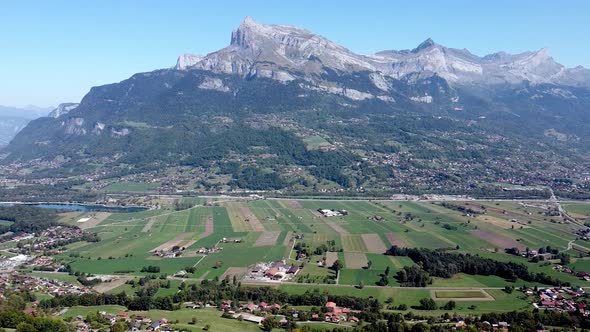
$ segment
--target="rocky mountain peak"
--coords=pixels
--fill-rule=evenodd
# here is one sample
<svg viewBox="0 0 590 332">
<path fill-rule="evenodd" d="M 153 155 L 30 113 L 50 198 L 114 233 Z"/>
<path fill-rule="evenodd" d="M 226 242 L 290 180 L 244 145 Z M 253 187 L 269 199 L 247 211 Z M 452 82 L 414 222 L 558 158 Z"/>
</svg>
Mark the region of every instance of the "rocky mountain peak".
<svg viewBox="0 0 590 332">
<path fill-rule="evenodd" d="M 416 53 L 422 50 L 435 46 L 440 46 L 434 42 L 431 38 L 429 38 L 427 39 L 411 51 L 414 53 Z"/>
<path fill-rule="evenodd" d="M 247 16 L 236 30 L 232 32 L 230 46 L 203 57 L 189 54 L 179 57 L 175 68 L 179 70 L 198 69 L 219 73 L 236 74 L 251 77 L 265 77 L 284 82 L 300 78 L 318 83 L 317 78 L 329 70 L 342 73 L 351 73 L 357 71 L 371 72 L 380 77 L 389 77 L 398 79 L 411 75 L 422 77 L 437 75 L 455 84 L 470 85 L 516 84 L 526 80 L 532 83 L 565 83 L 569 85 L 590 86 L 587 70 L 578 69 L 567 69 L 553 60 L 545 47 L 538 51 L 515 54 L 500 52 L 480 57 L 471 53 L 466 49 L 449 48 L 438 44 L 429 38 L 411 50 L 391 50 L 379 52 L 374 55 L 360 55 L 307 30 L 293 26 L 264 24 L 257 22 L 251 17 Z"/>
</svg>

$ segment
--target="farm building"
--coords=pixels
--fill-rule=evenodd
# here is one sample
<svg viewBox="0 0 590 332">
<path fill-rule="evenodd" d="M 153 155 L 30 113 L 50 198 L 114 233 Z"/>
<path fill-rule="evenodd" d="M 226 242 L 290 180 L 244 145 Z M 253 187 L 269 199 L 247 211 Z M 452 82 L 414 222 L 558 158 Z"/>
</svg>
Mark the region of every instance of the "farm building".
<svg viewBox="0 0 590 332">
<path fill-rule="evenodd" d="M 337 210 L 331 209 L 333 210 L 327 209 L 318 209 L 319 214 L 320 213 L 325 217 L 332 217 L 339 216 L 348 215 L 348 211 L 344 210 L 339 211 Z"/>
</svg>

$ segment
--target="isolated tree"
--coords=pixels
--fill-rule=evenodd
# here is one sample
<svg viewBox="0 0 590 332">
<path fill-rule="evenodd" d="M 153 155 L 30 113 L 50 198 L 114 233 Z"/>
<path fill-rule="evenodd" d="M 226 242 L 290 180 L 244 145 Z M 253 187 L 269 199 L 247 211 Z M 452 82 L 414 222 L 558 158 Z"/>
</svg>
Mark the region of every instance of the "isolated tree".
<svg viewBox="0 0 590 332">
<path fill-rule="evenodd" d="M 367 268 L 370 269 L 373 264 L 374 263 L 370 260 L 368 260 L 367 264 Z"/>
<path fill-rule="evenodd" d="M 436 310 L 437 307 L 435 301 L 431 298 L 423 298 L 419 301 L 420 303 L 421 309 L 426 310 Z"/>
<path fill-rule="evenodd" d="M 444 306 L 443 309 L 446 310 L 454 310 L 456 307 L 456 302 L 451 300 L 452 301 L 447 302 Z"/>
<path fill-rule="evenodd" d="M 336 260 L 331 267 L 334 271 L 339 272 L 344 266 L 343 262 L 340 260 Z"/>
</svg>

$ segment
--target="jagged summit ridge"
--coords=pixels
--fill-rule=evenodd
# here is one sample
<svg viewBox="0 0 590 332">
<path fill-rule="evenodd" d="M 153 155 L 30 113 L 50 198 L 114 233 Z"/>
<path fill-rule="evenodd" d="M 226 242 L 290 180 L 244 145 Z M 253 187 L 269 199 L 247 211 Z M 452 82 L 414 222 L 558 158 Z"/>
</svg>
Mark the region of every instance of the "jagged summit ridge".
<svg viewBox="0 0 590 332">
<path fill-rule="evenodd" d="M 186 54 L 179 57 L 175 68 L 179 70 L 200 69 L 220 73 L 265 77 L 284 82 L 300 78 L 317 83 L 317 77 L 328 69 L 343 72 L 368 71 L 398 79 L 411 75 L 426 77 L 436 74 L 455 84 L 477 84 L 481 85 L 516 84 L 525 81 L 533 83 L 548 83 L 590 87 L 590 70 L 583 68 L 568 69 L 555 61 L 544 47 L 538 51 L 515 54 L 500 52 L 480 57 L 464 49 L 447 48 L 434 42 L 430 37 L 411 50 L 389 50 L 370 55 L 359 55 L 323 37 L 301 28 L 284 25 L 272 25 L 259 23 L 248 16 L 231 35 L 230 46 L 204 56 Z"/>
<path fill-rule="evenodd" d="M 267 77 L 283 81 L 293 80 L 297 76 L 304 76 L 323 72 L 322 68 L 326 67 L 342 71 L 359 70 L 376 70 L 370 61 L 325 38 L 300 28 L 282 25 L 269 25 L 257 23 L 251 17 L 246 17 L 242 24 L 232 32 L 230 46 L 207 55 L 200 61 L 188 67 L 194 69 L 210 70 L 214 72 Z"/>
</svg>

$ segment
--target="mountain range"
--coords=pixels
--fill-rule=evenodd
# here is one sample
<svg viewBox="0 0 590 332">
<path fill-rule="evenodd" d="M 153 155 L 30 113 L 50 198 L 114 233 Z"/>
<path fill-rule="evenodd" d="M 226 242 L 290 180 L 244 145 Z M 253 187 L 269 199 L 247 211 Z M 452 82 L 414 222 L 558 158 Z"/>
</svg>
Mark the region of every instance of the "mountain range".
<svg viewBox="0 0 590 332">
<path fill-rule="evenodd" d="M 517 54 L 499 52 L 481 57 L 462 49 L 444 47 L 429 39 L 410 50 L 386 50 L 370 55 L 357 54 L 321 36 L 297 27 L 261 24 L 247 16 L 240 26 L 232 32 L 229 46 L 206 55 L 184 54 L 179 57 L 174 67 L 135 75 L 121 82 L 92 88 L 79 104 L 63 105 L 49 117 L 40 118 L 29 123 L 3 151 L 3 163 L 29 165 L 32 160 L 60 160 L 60 170 L 36 168 L 37 176 L 69 177 L 83 174 L 99 178 L 133 173 L 164 172 L 186 168 L 200 171 L 189 176 L 194 189 L 227 188 L 301 190 L 367 190 L 465 192 L 482 189 L 480 183 L 495 183 L 567 185 L 570 191 L 588 190 L 587 164 L 590 150 L 590 70 L 581 67 L 567 68 L 555 61 L 545 49 Z M 227 175 L 226 182 L 211 184 L 211 175 Z"/>
<path fill-rule="evenodd" d="M 550 57 L 547 49 L 513 55 L 501 52 L 479 57 L 471 53 L 466 49 L 453 49 L 436 44 L 432 39 L 428 39 L 412 50 L 385 50 L 372 55 L 359 55 L 322 37 L 303 29 L 289 26 L 259 24 L 247 16 L 241 26 L 232 33 L 230 46 L 205 56 L 190 54 L 180 56 L 175 67 L 179 70 L 199 69 L 220 73 L 271 78 L 283 82 L 309 78 L 325 73 L 325 68 L 343 72 L 354 72 L 363 71 L 375 73 L 372 79 L 376 87 L 387 91 L 384 76 L 398 79 L 418 73 L 424 78 L 436 74 L 450 82 L 460 84 L 494 85 L 499 84 L 516 84 L 526 81 L 536 84 L 544 83 L 561 84 L 590 88 L 590 70 L 581 67 L 567 68 L 557 63 Z"/>
<path fill-rule="evenodd" d="M 28 122 L 39 117 L 47 115 L 51 108 L 44 108 L 31 105 L 20 108 L 17 107 L 5 106 L 0 105 L 0 146 L 8 144 L 13 137 L 23 128 L 25 127 Z"/>
</svg>

